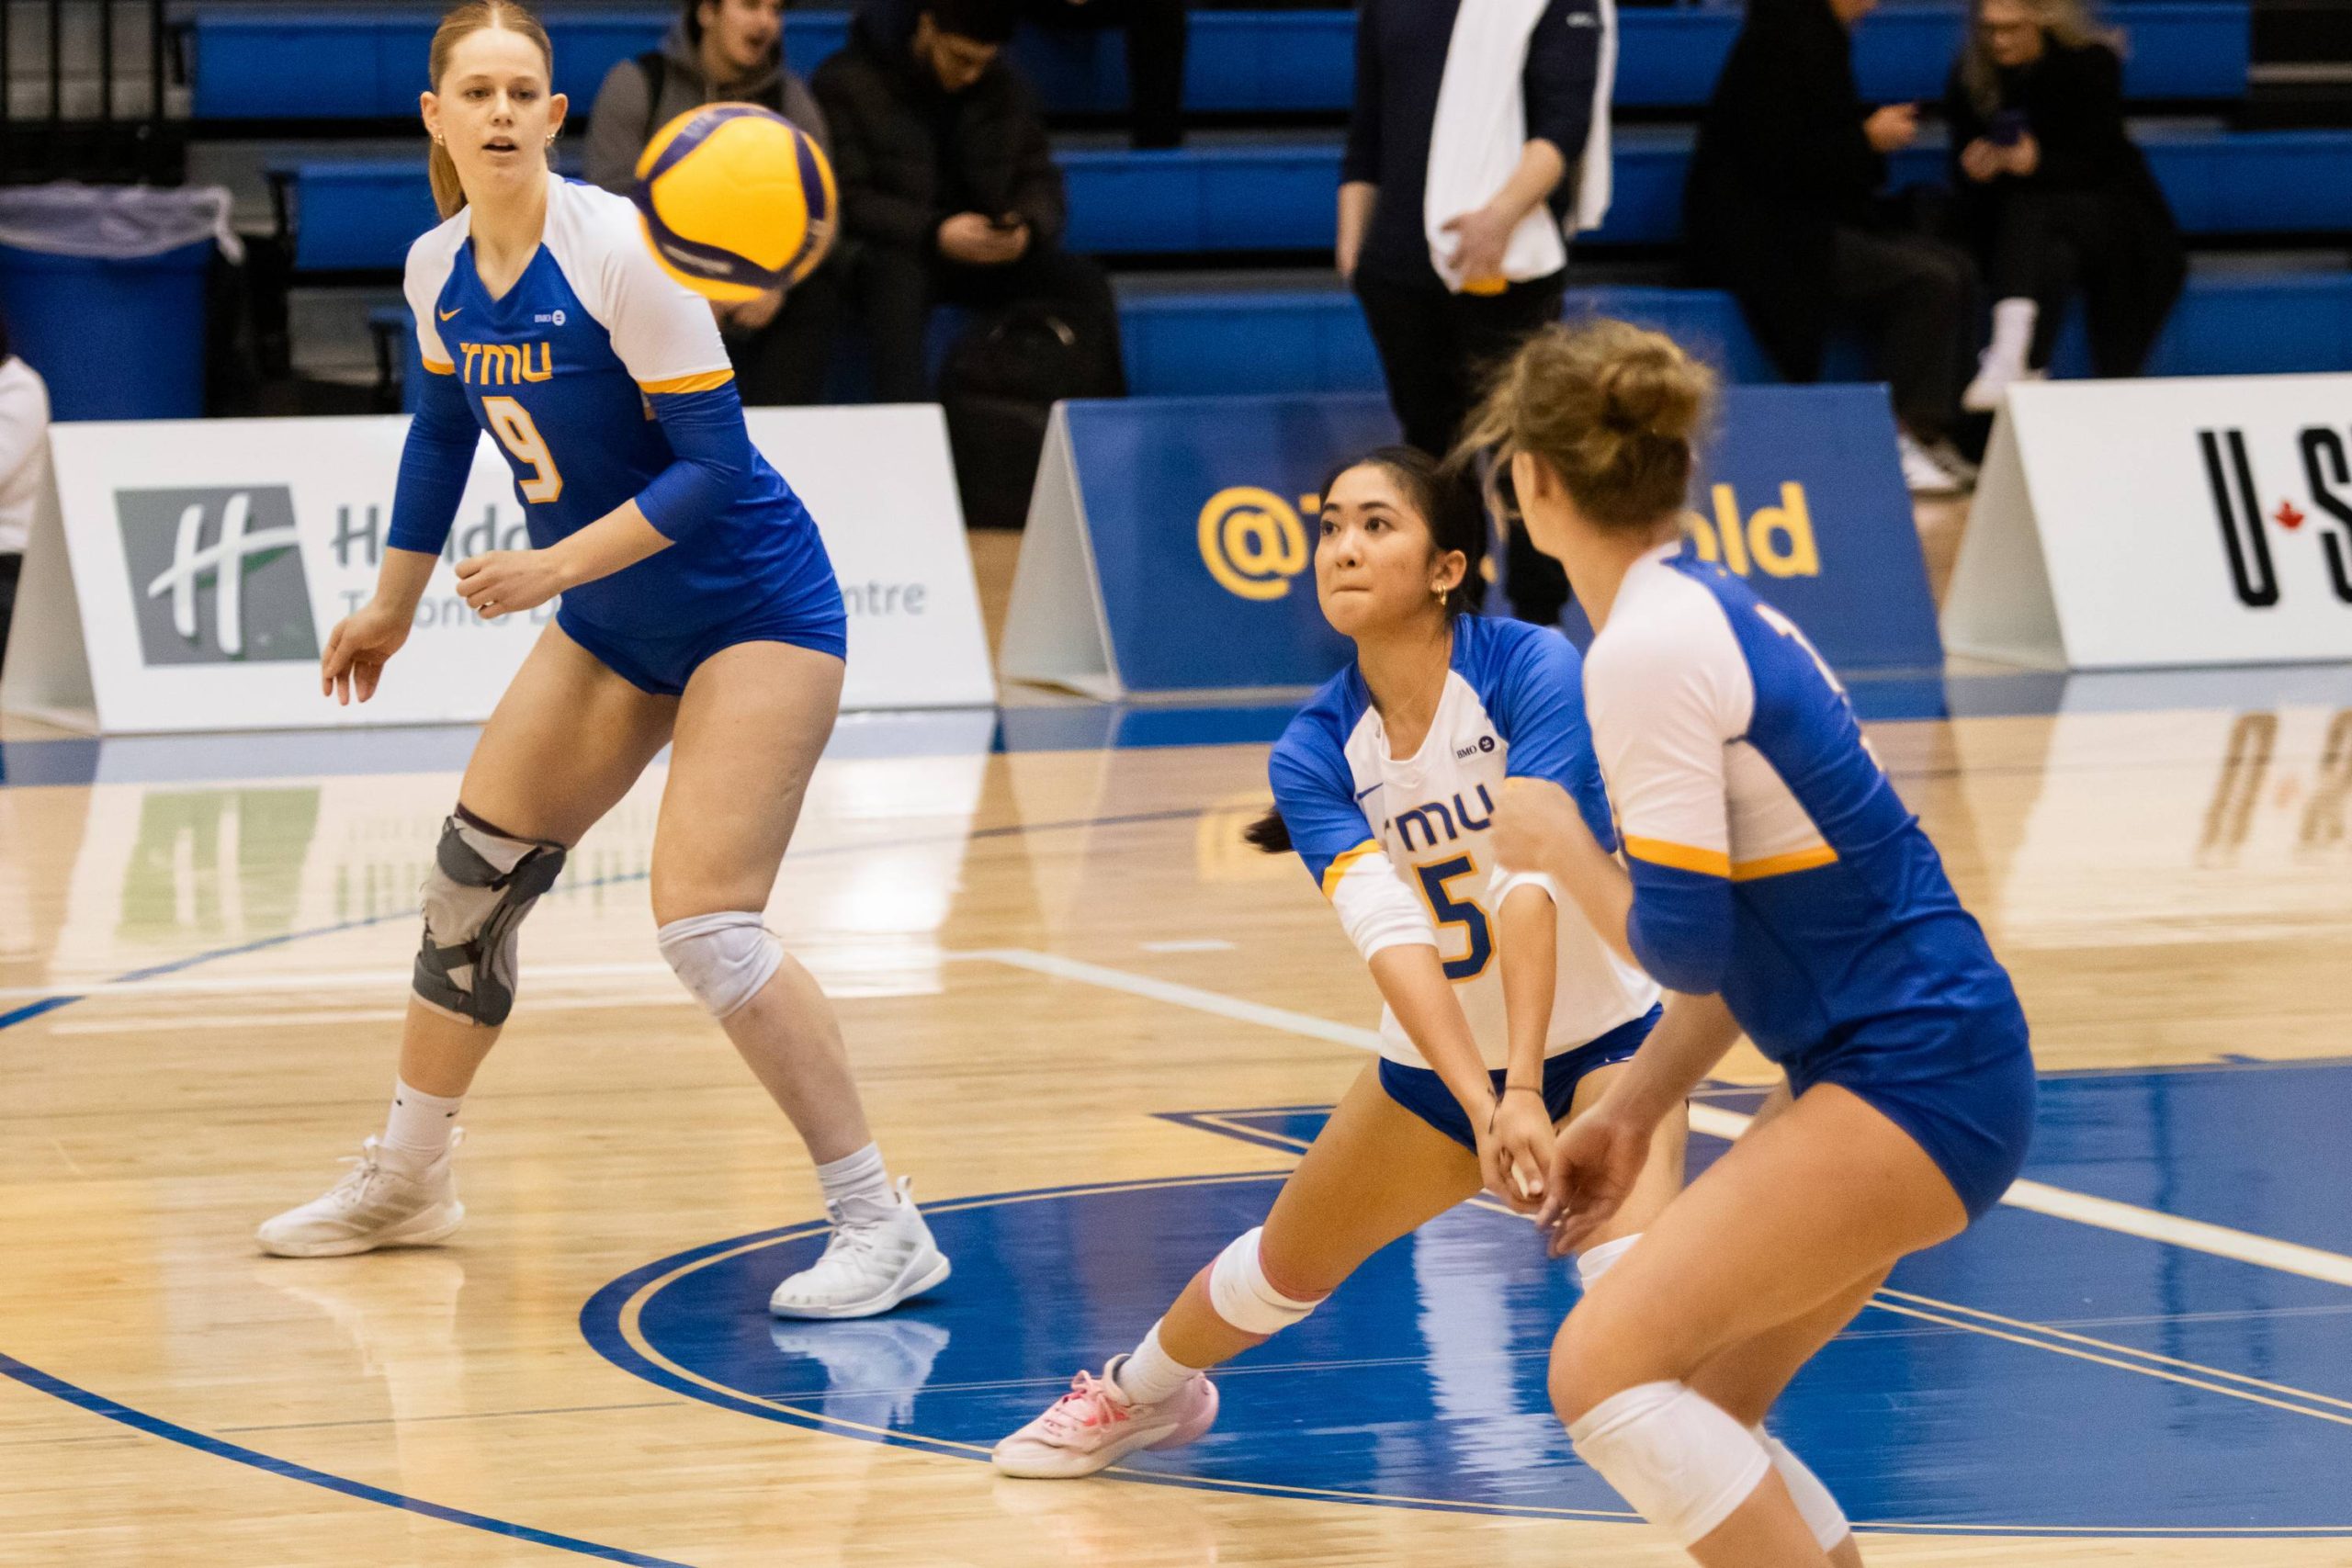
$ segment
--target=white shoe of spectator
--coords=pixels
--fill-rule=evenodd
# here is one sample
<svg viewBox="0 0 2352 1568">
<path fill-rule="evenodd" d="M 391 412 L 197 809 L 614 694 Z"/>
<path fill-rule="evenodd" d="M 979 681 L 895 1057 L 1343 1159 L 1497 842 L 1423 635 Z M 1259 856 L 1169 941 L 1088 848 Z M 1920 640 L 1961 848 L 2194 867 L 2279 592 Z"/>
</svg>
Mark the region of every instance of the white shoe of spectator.
<svg viewBox="0 0 2352 1568">
<path fill-rule="evenodd" d="M 2000 408 L 2010 385 L 2044 380 L 2048 373 L 2030 368 L 2028 363 L 2039 308 L 2031 299 L 2007 299 L 1995 304 L 1993 338 L 1981 355 L 1978 372 L 1962 394 L 1962 405 L 1970 413 L 1992 413 Z"/>
<path fill-rule="evenodd" d="M 1903 477 L 1908 491 L 1915 496 L 1935 496 L 1958 494 L 1965 488 L 1928 449 L 1906 432 L 1898 431 L 1898 452 Z"/>
<path fill-rule="evenodd" d="M 1978 482 L 1979 466 L 1969 461 L 1949 439 L 1939 439 L 1925 446 L 1924 449 L 1930 459 L 1945 471 L 1962 491 L 1973 491 Z"/>
</svg>

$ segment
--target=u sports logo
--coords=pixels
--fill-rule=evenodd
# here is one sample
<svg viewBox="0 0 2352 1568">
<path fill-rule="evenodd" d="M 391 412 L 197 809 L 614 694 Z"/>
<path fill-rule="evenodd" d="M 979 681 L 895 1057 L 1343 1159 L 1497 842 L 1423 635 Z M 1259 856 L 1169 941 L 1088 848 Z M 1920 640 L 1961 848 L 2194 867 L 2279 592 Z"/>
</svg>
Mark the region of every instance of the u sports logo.
<svg viewBox="0 0 2352 1568">
<path fill-rule="evenodd" d="M 116 491 L 116 502 L 143 660 L 147 665 L 311 660 L 320 653 L 289 488 L 284 486 Z"/>
<path fill-rule="evenodd" d="M 2248 608 L 2267 609 L 2280 603 L 2281 585 L 2266 520 L 2291 537 L 2312 518 L 2286 497 L 2273 510 L 2266 511 L 2242 429 L 2198 432 L 2203 463 L 2236 597 Z M 2352 605 L 2352 468 L 2345 440 L 2334 427 L 2313 426 L 2301 430 L 2296 439 L 2311 506 L 2325 514 L 2333 527 L 2323 525 L 2321 542 L 2330 585 L 2337 601 Z"/>
<path fill-rule="evenodd" d="M 1197 534 L 1200 555 L 1212 578 L 1230 593 L 1251 601 L 1272 601 L 1287 595 L 1292 579 L 1306 569 L 1310 557 L 1299 509 L 1279 495 L 1260 487 L 1238 486 L 1223 489 L 1211 497 L 1199 514 Z M 1303 510 L 1319 513 L 1320 497 L 1301 497 Z"/>
</svg>

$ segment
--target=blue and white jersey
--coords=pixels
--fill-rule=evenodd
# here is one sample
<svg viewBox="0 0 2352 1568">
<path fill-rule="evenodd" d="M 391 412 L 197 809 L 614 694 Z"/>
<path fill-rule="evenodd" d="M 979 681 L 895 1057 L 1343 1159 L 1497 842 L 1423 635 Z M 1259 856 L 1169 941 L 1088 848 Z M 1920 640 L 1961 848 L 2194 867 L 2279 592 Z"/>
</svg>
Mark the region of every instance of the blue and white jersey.
<svg viewBox="0 0 2352 1568">
<path fill-rule="evenodd" d="M 600 189 L 551 175 L 542 245 L 504 297 L 491 299 L 473 261 L 469 208 L 421 236 L 408 253 L 405 286 L 427 375 L 390 539 L 397 548 L 440 551 L 464 482 L 456 455 L 469 466 L 478 427 L 491 432 L 512 469 L 534 547 L 545 548 L 633 499 L 673 545 L 649 558 L 563 594 L 563 614 L 625 638 L 675 638 L 775 601 L 835 592 L 831 569 L 806 509 L 784 479 L 748 445 L 729 360 L 708 305 L 662 272 L 646 246 L 633 203 Z"/>
<path fill-rule="evenodd" d="M 1560 899 L 1544 876 L 1498 867 L 1489 843 L 1492 817 L 1507 777 L 1544 778 L 1567 790 L 1603 846 L 1615 847 L 1608 801 L 1586 728 L 1577 649 L 1555 631 L 1510 621 L 1461 615 L 1453 621 L 1451 669 L 1428 736 L 1411 757 L 1392 757 L 1385 726 L 1353 662 L 1324 685 L 1286 728 L 1269 761 L 1275 801 L 1295 848 L 1366 959 L 1385 947 L 1413 942 L 1436 947 L 1490 1069 L 1507 1066 L 1509 1044 L 1493 917 L 1508 892 L 1526 882 L 1552 890 L 1558 911 L 1557 974 L 1546 1054 L 1571 1050 L 1645 1014 L 1659 999 L 1656 985 L 1606 949 L 1575 905 Z M 1382 1055 L 1407 1066 L 1428 1066 L 1392 1012 L 1383 1009 Z"/>
<path fill-rule="evenodd" d="M 1622 828 L 1636 895 L 1628 933 L 1646 969 L 1671 989 L 1720 994 L 1759 1049 L 1777 1062 L 1871 1041 L 1872 1023 L 1920 1023 L 2016 1004 L 2008 977 L 1951 887 L 1937 852 L 1871 754 L 1843 689 L 1794 624 L 1727 573 L 1676 543 L 1642 557 L 1628 572 L 1584 668 L 1593 741 Z"/>
</svg>

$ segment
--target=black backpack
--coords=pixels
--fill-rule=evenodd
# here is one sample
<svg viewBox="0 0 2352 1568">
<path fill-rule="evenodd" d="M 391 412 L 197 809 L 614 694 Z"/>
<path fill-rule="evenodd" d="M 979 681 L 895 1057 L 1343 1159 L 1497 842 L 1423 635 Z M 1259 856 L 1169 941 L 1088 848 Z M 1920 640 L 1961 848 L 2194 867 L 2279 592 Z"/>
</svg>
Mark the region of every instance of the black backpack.
<svg viewBox="0 0 2352 1568">
<path fill-rule="evenodd" d="M 940 389 L 967 525 L 976 528 L 1023 527 L 1053 404 L 1066 399 L 1112 395 L 1080 328 L 1050 305 L 1029 300 L 978 316 L 952 344 L 940 375 Z"/>
</svg>

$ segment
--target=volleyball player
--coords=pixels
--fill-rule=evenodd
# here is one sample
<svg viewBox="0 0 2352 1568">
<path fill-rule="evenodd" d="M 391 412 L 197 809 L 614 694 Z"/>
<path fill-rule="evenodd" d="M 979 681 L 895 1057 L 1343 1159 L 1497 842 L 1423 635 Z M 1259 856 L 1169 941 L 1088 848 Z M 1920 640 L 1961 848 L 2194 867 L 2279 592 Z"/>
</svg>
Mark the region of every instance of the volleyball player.
<svg viewBox="0 0 2352 1568">
<path fill-rule="evenodd" d="M 1595 883 L 1617 878 L 1610 813 L 1585 730 L 1576 649 L 1555 630 L 1467 614 L 1485 523 L 1470 497 L 1418 451 L 1388 447 L 1346 468 L 1327 486 L 1315 565 L 1318 602 L 1331 625 L 1355 641 L 1355 658 L 1291 721 L 1270 760 L 1276 810 L 1250 833 L 1270 852 L 1296 851 L 1363 955 L 1385 1000 L 1379 1061 L 1358 1077 L 1276 1198 L 1270 1214 L 1200 1271 L 1131 1352 L 1113 1357 L 1100 1377 L 1080 1371 L 1067 1395 L 994 1449 L 995 1467 L 1015 1476 L 1090 1475 L 1137 1450 L 1195 1440 L 1214 1422 L 1218 1396 L 1204 1372 L 1304 1318 L 1376 1250 L 1487 1188 L 1524 1212 L 1542 1199 L 1555 1122 L 1593 1101 L 1656 1021 L 1658 991 L 1632 964 L 1611 953 L 1542 874 L 1515 874 L 1498 864 L 1489 823 L 1505 789 L 1543 779 L 1576 803 L 1571 851 Z M 1680 1186 L 1684 1122 L 1674 1114 L 1652 1130 L 1629 1201 L 1584 1237 L 1578 1270 L 1589 1287 Z"/>
<path fill-rule="evenodd" d="M 1513 790 L 1498 813 L 1498 850 L 1515 864 L 1544 870 L 1669 991 L 1665 1020 L 1602 1095 L 1558 1134 L 1543 1216 L 1560 1252 L 1607 1230 L 1629 1195 L 1638 1199 L 1654 1132 L 1744 1031 L 1786 1073 L 1792 1096 L 1645 1226 L 1645 1242 L 1576 1305 L 1553 1347 L 1550 1392 L 1580 1456 L 1707 1568 L 1850 1568 L 1861 1559 L 1841 1510 L 1823 1484 L 1760 1425 L 1792 1375 L 1857 1313 L 1902 1256 L 1953 1236 L 1997 1200 L 2023 1165 L 2036 1101 L 2027 1025 L 2008 976 L 1953 891 L 1935 850 L 1871 753 L 1842 689 L 1794 624 L 1684 543 L 1679 523 L 1713 378 L 1667 338 L 1617 321 L 1544 329 L 1511 360 L 1466 436 L 1506 469 L 1531 541 L 1560 560 L 1598 630 L 1583 671 L 1590 731 L 1631 864 L 1632 908 L 1587 852 L 1580 799 L 1539 784 Z"/>
<path fill-rule="evenodd" d="M 712 310 L 656 265 L 628 200 L 552 175 L 547 153 L 565 118 L 544 29 L 512 0 L 482 0 L 447 12 L 433 39 L 423 109 L 442 223 L 412 246 L 405 282 L 427 375 L 405 450 L 376 596 L 334 628 L 322 659 L 322 683 L 341 702 L 368 699 L 403 640 L 459 503 L 481 428 L 492 432 L 514 472 L 533 549 L 486 553 L 458 564 L 458 589 L 472 609 L 497 617 L 562 601 L 495 710 L 472 756 L 424 886 L 424 928 L 389 1121 L 352 1173 L 322 1198 L 264 1223 L 257 1238 L 273 1254 L 322 1257 L 441 1240 L 463 1219 L 450 1172 L 458 1104 L 509 1014 L 516 984 L 516 930 L 582 834 L 621 798 L 664 744 L 674 747 L 652 849 L 651 897 L 662 952 L 798 1131 L 817 1166 L 833 1233 L 820 1260 L 777 1287 L 771 1310 L 793 1317 L 866 1316 L 946 1279 L 950 1267 L 872 1140 L 829 1001 L 761 920 L 814 767 L 837 716 L 846 637 L 843 602 L 818 532 L 797 496 L 752 447 Z"/>
</svg>

